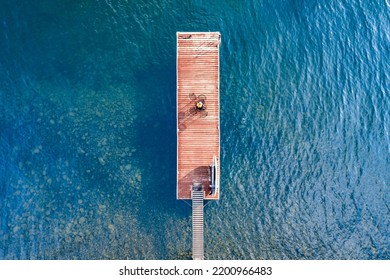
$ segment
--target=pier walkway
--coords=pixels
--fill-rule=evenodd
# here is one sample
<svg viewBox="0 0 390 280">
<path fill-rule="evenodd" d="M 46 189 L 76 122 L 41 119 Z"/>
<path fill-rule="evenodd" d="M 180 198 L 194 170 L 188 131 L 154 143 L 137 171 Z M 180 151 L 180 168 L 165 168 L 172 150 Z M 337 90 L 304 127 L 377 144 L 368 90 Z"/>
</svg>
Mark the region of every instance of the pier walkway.
<svg viewBox="0 0 390 280">
<path fill-rule="evenodd" d="M 219 56 L 220 32 L 177 32 L 177 39 L 177 199 L 186 200 L 192 199 L 192 219 L 193 235 L 192 240 L 194 260 L 204 260 L 204 200 L 218 200 L 220 195 L 219 180 L 220 166 L 219 162 L 220 150 L 219 95 Z"/>
<path fill-rule="evenodd" d="M 203 260 L 204 258 L 204 217 L 203 205 L 204 195 L 203 188 L 199 185 L 194 185 L 192 192 L 192 225 L 193 235 L 192 239 L 193 247 L 193 260 Z"/>
</svg>

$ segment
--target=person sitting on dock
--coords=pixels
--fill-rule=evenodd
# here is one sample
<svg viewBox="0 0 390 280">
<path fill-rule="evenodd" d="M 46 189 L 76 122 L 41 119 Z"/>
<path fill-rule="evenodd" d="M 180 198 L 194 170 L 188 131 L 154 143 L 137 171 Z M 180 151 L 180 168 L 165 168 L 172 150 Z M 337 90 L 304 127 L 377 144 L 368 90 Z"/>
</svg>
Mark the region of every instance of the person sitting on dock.
<svg viewBox="0 0 390 280">
<path fill-rule="evenodd" d="M 196 109 L 200 110 L 204 110 L 205 109 L 204 106 L 204 102 L 202 99 L 200 102 L 199 100 L 196 104 Z"/>
</svg>

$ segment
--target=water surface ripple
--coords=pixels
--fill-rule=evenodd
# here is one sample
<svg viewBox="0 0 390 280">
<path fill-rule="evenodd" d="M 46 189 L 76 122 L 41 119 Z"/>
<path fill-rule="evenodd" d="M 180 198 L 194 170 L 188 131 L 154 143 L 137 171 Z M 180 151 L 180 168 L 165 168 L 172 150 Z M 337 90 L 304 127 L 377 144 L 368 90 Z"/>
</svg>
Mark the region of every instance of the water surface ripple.
<svg viewBox="0 0 390 280">
<path fill-rule="evenodd" d="M 220 31 L 222 35 L 221 54 L 221 201 L 207 204 L 205 211 L 205 253 L 207 259 L 390 259 L 390 56 L 390 6 L 388 1 L 211 1 L 149 1 L 109 0 L 53 1 L 0 1 L 0 259 L 187 259 L 191 257 L 191 228 L 190 207 L 176 199 L 176 31 Z"/>
</svg>

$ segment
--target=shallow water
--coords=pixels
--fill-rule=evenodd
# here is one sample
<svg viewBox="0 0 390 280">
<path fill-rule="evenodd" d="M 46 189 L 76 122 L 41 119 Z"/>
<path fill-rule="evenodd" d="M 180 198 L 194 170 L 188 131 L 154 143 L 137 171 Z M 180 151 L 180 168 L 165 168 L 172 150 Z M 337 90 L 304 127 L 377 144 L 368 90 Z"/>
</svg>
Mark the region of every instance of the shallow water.
<svg viewBox="0 0 390 280">
<path fill-rule="evenodd" d="M 390 51 L 390 4 L 385 1 L 215 1 L 61 1 L 0 1 L 0 259 L 187 259 L 191 257 L 191 224 L 190 209 L 184 202 L 176 200 L 176 31 L 220 31 L 222 35 L 221 54 L 221 201 L 209 203 L 205 209 L 205 253 L 207 259 L 390 259 L 390 113 Z"/>
</svg>

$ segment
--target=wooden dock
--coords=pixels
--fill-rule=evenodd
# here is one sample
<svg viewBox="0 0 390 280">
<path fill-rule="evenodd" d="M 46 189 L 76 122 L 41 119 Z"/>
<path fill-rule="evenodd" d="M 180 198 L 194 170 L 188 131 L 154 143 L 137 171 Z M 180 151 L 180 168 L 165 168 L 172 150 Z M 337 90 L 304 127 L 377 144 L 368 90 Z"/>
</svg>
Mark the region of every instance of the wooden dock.
<svg viewBox="0 0 390 280">
<path fill-rule="evenodd" d="M 219 199 L 220 194 L 219 183 L 220 166 L 219 168 L 220 148 L 219 111 L 219 54 L 220 32 L 177 32 L 177 39 L 177 163 L 177 199 L 192 199 L 192 186 L 200 184 L 204 192 L 204 199 L 211 200 Z"/>
</svg>

